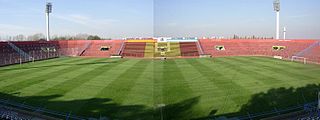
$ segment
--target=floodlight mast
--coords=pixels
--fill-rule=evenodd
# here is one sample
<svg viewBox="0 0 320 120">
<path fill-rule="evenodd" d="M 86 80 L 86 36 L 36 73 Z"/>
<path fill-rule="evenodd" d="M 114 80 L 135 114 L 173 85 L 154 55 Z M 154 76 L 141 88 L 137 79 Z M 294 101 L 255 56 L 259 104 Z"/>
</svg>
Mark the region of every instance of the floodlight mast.
<svg viewBox="0 0 320 120">
<path fill-rule="evenodd" d="M 283 39 L 286 40 L 286 27 L 284 27 L 283 30 Z"/>
<path fill-rule="evenodd" d="M 52 3 L 48 2 L 46 4 L 46 40 L 49 41 L 50 41 L 50 33 L 49 18 L 49 14 L 52 13 Z"/>
<path fill-rule="evenodd" d="M 280 0 L 274 0 L 273 6 L 274 4 L 274 10 L 276 13 L 276 39 L 279 39 L 280 37 Z"/>
</svg>

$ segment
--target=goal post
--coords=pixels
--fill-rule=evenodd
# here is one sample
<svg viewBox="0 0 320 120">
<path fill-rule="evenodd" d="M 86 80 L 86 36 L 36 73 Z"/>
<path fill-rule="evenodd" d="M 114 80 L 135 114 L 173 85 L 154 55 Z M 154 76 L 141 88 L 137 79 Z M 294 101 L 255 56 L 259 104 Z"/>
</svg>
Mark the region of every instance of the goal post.
<svg viewBox="0 0 320 120">
<path fill-rule="evenodd" d="M 303 62 L 305 64 L 307 64 L 307 58 L 303 57 L 296 56 L 292 56 L 291 61 L 294 62 L 294 61 Z"/>
</svg>

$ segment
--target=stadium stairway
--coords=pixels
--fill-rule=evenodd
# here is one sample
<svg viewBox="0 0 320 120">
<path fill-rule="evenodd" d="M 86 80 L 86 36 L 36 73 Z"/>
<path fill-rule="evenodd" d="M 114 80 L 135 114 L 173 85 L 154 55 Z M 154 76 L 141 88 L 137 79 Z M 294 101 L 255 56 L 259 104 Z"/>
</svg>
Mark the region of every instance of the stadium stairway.
<svg viewBox="0 0 320 120">
<path fill-rule="evenodd" d="M 316 42 L 305 49 L 295 54 L 295 56 L 302 57 L 313 49 L 319 46 L 320 45 L 320 41 L 318 41 Z"/>
<path fill-rule="evenodd" d="M 116 53 L 116 55 L 121 55 L 124 49 L 125 43 L 125 41 L 121 41 L 121 43 L 119 43 L 120 46 Z"/>
<path fill-rule="evenodd" d="M 31 61 L 40 60 L 58 57 L 60 55 L 59 52 L 59 46 L 57 41 L 49 41 L 51 42 L 43 41 L 17 41 L 13 42 L 0 42 L 0 67 L 1 65 L 5 65 L 16 64 L 22 62 L 27 62 Z"/>
<path fill-rule="evenodd" d="M 197 41 L 196 44 L 200 55 L 204 55 L 204 52 L 202 47 L 199 41 Z"/>
<path fill-rule="evenodd" d="M 0 42 L 0 66 L 7 65 L 13 62 L 11 62 L 12 60 L 14 61 L 13 59 L 18 57 L 19 55 L 16 51 L 12 49 L 13 48 L 9 46 L 7 42 Z"/>
<path fill-rule="evenodd" d="M 87 49 L 92 45 L 92 41 L 89 41 L 85 43 L 84 47 L 80 50 L 79 55 L 80 56 L 82 56 Z"/>
<path fill-rule="evenodd" d="M 58 53 L 59 47 L 59 46 L 56 41 L 49 41 L 51 42 L 43 41 L 25 41 L 21 42 L 11 42 L 14 44 L 19 48 L 24 51 L 28 54 L 34 59 L 36 60 L 40 60 L 44 59 L 58 57 L 59 55 L 59 51 Z"/>
<path fill-rule="evenodd" d="M 25 58 L 29 58 L 27 59 L 33 58 L 31 56 L 21 49 L 14 44 L 9 41 L 7 42 L 9 46 L 13 48 L 18 54 Z"/>
<path fill-rule="evenodd" d="M 316 42 L 300 52 L 296 54 L 295 55 L 295 56 L 308 58 L 308 62 L 309 61 L 320 63 L 320 53 L 319 55 L 320 49 L 320 41 L 318 41 Z"/>
<path fill-rule="evenodd" d="M 93 40 L 91 44 L 84 52 L 81 56 L 94 57 L 110 57 L 110 56 L 118 54 L 120 48 L 122 44 L 122 41 L 118 40 Z M 100 50 L 103 48 L 108 48 L 108 50 Z"/>
</svg>

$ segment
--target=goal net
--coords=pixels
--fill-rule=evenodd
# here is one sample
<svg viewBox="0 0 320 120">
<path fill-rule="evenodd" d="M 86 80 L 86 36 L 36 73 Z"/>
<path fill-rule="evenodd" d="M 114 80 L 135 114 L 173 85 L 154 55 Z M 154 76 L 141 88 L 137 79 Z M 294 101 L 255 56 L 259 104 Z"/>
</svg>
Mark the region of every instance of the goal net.
<svg viewBox="0 0 320 120">
<path fill-rule="evenodd" d="M 292 56 L 291 61 L 294 62 L 294 61 L 299 62 L 303 62 L 301 63 L 307 64 L 307 58 L 303 57 L 296 56 Z"/>
</svg>

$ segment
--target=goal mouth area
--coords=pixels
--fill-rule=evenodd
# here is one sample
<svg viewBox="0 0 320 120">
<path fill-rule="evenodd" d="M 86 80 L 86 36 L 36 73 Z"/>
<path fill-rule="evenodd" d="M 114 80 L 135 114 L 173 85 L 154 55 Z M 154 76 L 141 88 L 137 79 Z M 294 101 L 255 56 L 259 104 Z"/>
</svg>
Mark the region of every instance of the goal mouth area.
<svg viewBox="0 0 320 120">
<path fill-rule="evenodd" d="M 292 62 L 296 62 L 294 61 L 299 62 L 304 62 L 302 63 L 307 64 L 307 60 L 308 58 L 297 56 L 292 56 L 291 59 Z"/>
</svg>

